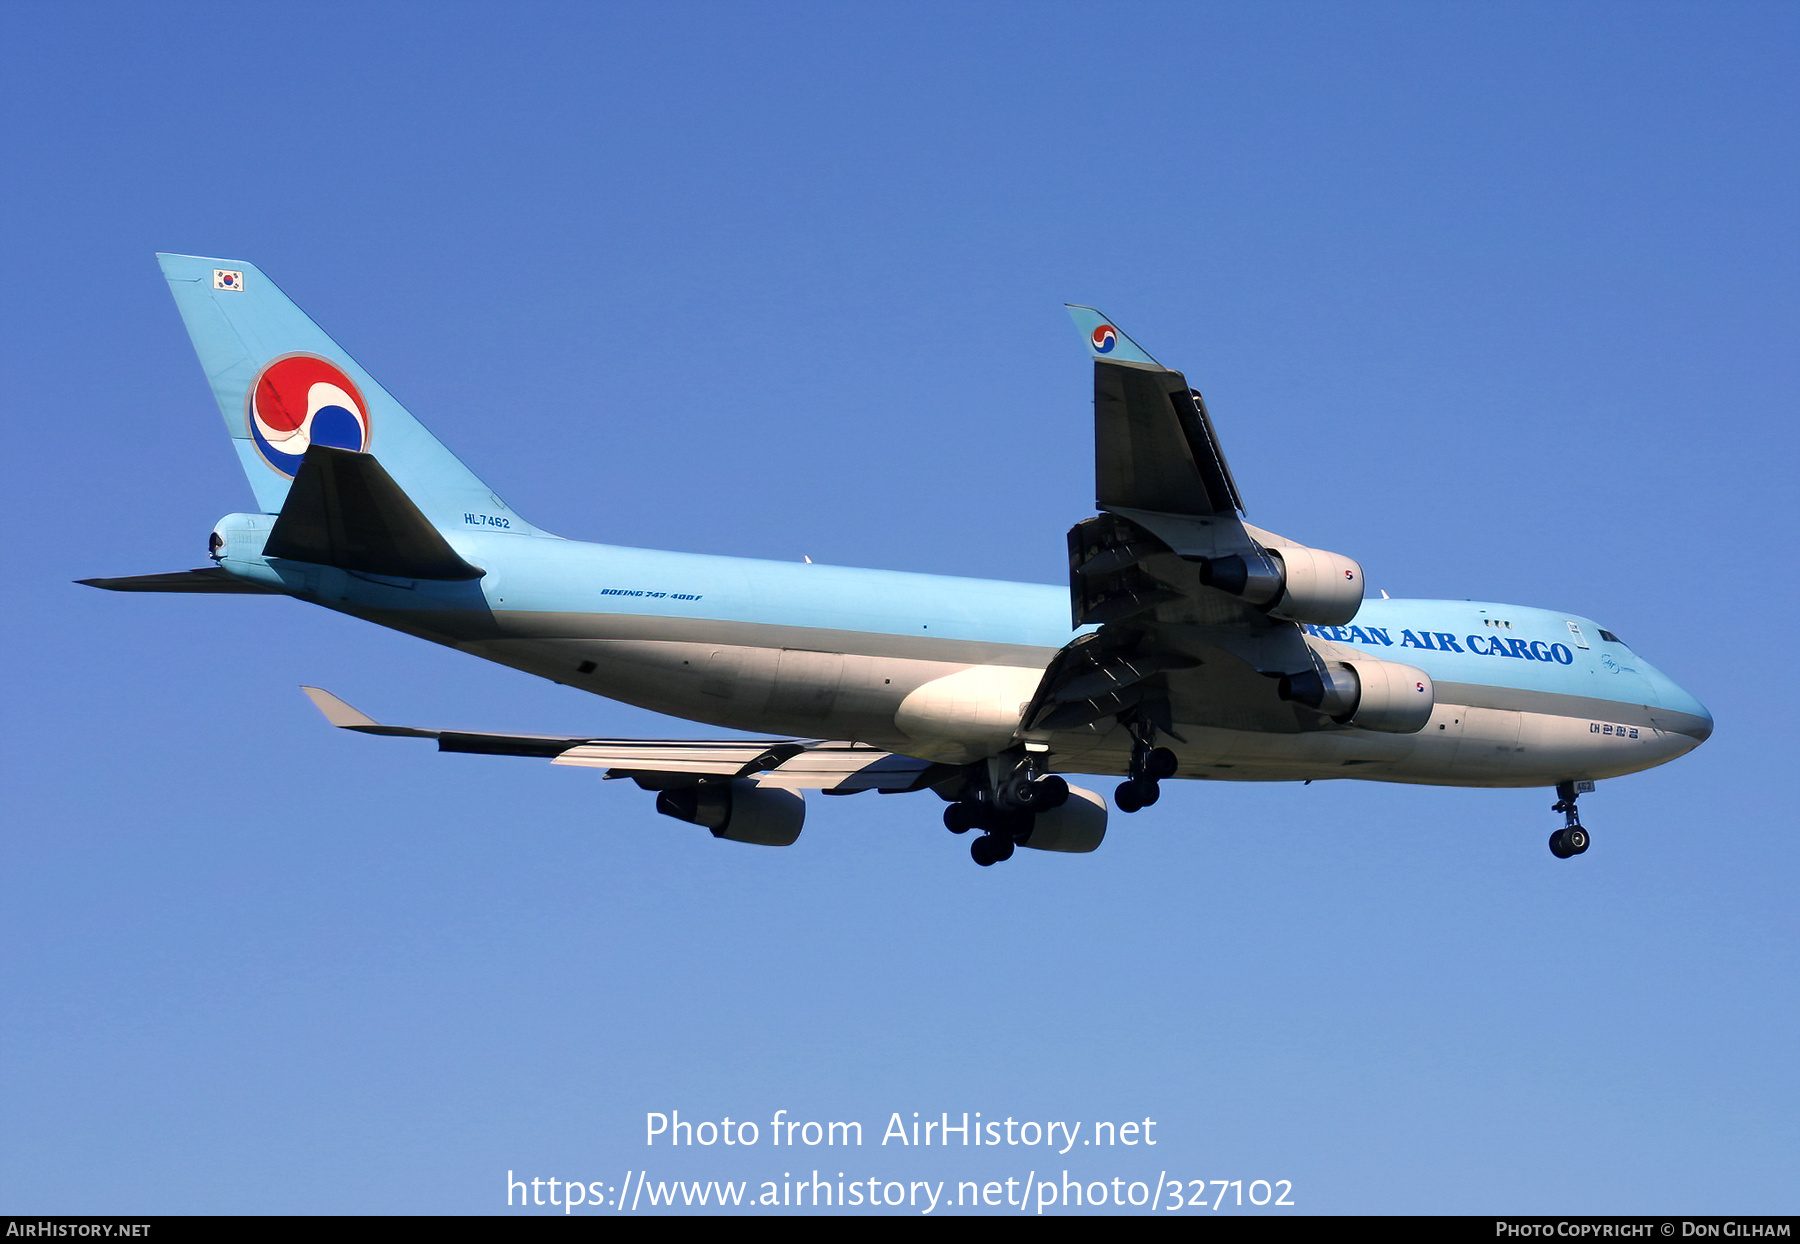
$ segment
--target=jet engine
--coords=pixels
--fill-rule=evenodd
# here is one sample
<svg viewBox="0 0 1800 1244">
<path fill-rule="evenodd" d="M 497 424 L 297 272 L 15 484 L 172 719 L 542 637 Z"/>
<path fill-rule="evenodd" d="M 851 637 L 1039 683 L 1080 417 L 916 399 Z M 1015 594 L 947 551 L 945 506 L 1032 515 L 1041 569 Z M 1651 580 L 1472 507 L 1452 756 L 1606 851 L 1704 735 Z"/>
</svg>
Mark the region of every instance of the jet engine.
<svg viewBox="0 0 1800 1244">
<path fill-rule="evenodd" d="M 1034 849 L 1070 853 L 1092 852 L 1101 844 L 1105 834 L 1108 816 L 1107 802 L 1096 793 L 1070 785 L 1067 801 L 1055 808 L 1035 813 L 1031 830 L 1019 845 Z"/>
<path fill-rule="evenodd" d="M 705 783 L 663 791 L 656 796 L 656 811 L 682 821 L 704 826 L 717 838 L 768 846 L 790 846 L 801 833 L 805 814 L 804 798 L 795 791 L 757 785 L 747 780 L 736 779 L 726 783 Z"/>
<path fill-rule="evenodd" d="M 1416 733 L 1427 724 L 1435 704 L 1435 690 L 1430 676 L 1418 668 L 1395 662 L 1372 660 L 1326 662 L 1322 672 L 1316 669 L 1282 677 L 1277 690 L 1280 698 L 1305 705 L 1331 717 L 1338 722 L 1385 733 Z"/>
<path fill-rule="evenodd" d="M 1236 554 L 1203 560 L 1199 573 L 1201 583 L 1239 597 L 1279 619 L 1322 626 L 1346 625 L 1358 612 L 1363 594 L 1362 569 L 1355 560 L 1333 553 L 1294 545 L 1245 555 Z"/>
</svg>

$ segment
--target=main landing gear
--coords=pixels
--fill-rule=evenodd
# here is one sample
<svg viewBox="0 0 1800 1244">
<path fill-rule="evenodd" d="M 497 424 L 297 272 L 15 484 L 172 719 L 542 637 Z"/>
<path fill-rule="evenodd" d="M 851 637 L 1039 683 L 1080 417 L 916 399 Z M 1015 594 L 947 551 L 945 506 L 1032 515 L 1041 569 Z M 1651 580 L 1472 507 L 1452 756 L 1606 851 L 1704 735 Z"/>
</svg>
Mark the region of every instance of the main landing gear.
<svg viewBox="0 0 1800 1244">
<path fill-rule="evenodd" d="M 1561 812 L 1565 815 L 1566 826 L 1552 834 L 1549 840 L 1549 849 L 1559 860 L 1584 853 L 1590 846 L 1589 832 L 1580 824 L 1577 806 L 1578 795 L 1593 791 L 1593 781 L 1565 781 L 1557 785 L 1558 801 L 1552 805 L 1552 811 Z"/>
<path fill-rule="evenodd" d="M 988 832 L 975 839 L 971 844 L 971 856 L 977 864 L 985 867 L 1011 858 L 1015 849 L 1015 841 L 1011 836 L 996 832 Z"/>
<path fill-rule="evenodd" d="M 944 810 L 944 825 L 955 835 L 979 829 L 982 834 L 971 842 L 971 856 L 977 864 L 986 867 L 1011 858 L 1016 847 L 1029 840 L 1037 813 L 1061 806 L 1070 798 L 1068 783 L 1057 774 L 1037 775 L 1030 762 L 1018 765 L 993 791 L 985 781 Z"/>
<path fill-rule="evenodd" d="M 1114 804 L 1121 812 L 1132 813 L 1156 803 L 1160 796 L 1159 780 L 1174 776 L 1178 767 L 1178 759 L 1173 751 L 1165 747 L 1153 746 L 1155 726 L 1141 720 L 1131 723 L 1134 741 L 1129 777 L 1115 789 Z"/>
</svg>

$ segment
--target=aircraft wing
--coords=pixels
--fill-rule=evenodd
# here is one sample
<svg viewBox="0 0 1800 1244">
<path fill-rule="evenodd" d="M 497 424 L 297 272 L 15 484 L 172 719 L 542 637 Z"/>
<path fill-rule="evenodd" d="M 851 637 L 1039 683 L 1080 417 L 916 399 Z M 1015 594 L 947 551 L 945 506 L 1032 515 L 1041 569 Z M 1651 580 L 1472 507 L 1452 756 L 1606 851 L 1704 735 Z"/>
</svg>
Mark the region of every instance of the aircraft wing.
<svg viewBox="0 0 1800 1244">
<path fill-rule="evenodd" d="M 1242 521 L 1243 502 L 1202 397 L 1180 373 L 1163 366 L 1095 309 L 1070 305 L 1070 315 L 1084 335 L 1094 362 L 1095 494 L 1099 515 L 1079 523 L 1068 534 L 1072 624 L 1090 630 L 1066 646 L 1049 667 L 1025 718 L 1025 737 L 1140 720 L 1171 733 L 1174 721 L 1236 729 L 1293 732 L 1302 728 L 1299 708 L 1276 695 L 1279 677 L 1315 668 L 1314 652 L 1300 626 L 1269 612 L 1272 602 L 1214 585 L 1209 569 L 1218 559 L 1242 558 L 1250 576 L 1274 565 L 1269 550 L 1311 551 Z"/>
<path fill-rule="evenodd" d="M 1094 363 L 1096 498 L 1099 509 L 1118 507 L 1195 516 L 1236 514 L 1244 508 L 1202 396 L 1180 372 L 1165 368 L 1095 309 L 1069 305 L 1071 316 L 1086 335 Z"/>
<path fill-rule="evenodd" d="M 708 781 L 743 779 L 758 785 L 794 790 L 817 789 L 829 794 L 850 794 L 868 790 L 892 793 L 915 790 L 952 775 L 952 768 L 848 741 L 777 739 L 689 740 L 617 739 L 446 731 L 382 725 L 321 687 L 301 688 L 333 726 L 367 734 L 437 739 L 439 751 L 548 758 L 556 764 L 603 769 L 607 778 L 631 778 L 647 789 L 661 790 Z"/>
</svg>

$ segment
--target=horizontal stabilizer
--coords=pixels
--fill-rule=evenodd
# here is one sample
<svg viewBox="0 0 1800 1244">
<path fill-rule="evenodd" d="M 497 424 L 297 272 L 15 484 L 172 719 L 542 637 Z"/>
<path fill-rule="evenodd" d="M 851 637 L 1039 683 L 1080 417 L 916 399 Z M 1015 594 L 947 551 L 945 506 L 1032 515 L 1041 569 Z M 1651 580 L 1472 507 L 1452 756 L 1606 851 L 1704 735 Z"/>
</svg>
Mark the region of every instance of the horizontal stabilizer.
<svg viewBox="0 0 1800 1244">
<path fill-rule="evenodd" d="M 279 594 L 274 589 L 236 578 L 217 566 L 185 571 L 124 577 L 84 579 L 76 581 L 80 584 L 115 591 L 142 592 L 223 594 Z"/>
<path fill-rule="evenodd" d="M 481 577 L 486 572 L 465 562 L 372 455 L 315 443 L 308 448 L 264 548 L 264 555 L 331 566 L 366 574 L 426 580 L 467 580 Z"/>
</svg>

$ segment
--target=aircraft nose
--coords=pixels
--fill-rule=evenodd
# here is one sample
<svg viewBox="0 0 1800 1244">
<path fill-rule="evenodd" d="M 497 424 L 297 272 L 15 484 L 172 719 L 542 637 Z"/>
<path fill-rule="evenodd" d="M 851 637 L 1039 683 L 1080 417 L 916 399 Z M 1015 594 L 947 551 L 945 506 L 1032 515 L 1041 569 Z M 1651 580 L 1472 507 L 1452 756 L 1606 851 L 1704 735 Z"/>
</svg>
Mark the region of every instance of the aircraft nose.
<svg viewBox="0 0 1800 1244">
<path fill-rule="evenodd" d="M 1664 695 L 1665 706 L 1682 714 L 1674 728 L 1676 732 L 1694 739 L 1695 746 L 1709 739 L 1714 729 L 1714 719 L 1709 710 L 1694 697 L 1676 685 L 1673 695 Z"/>
</svg>

